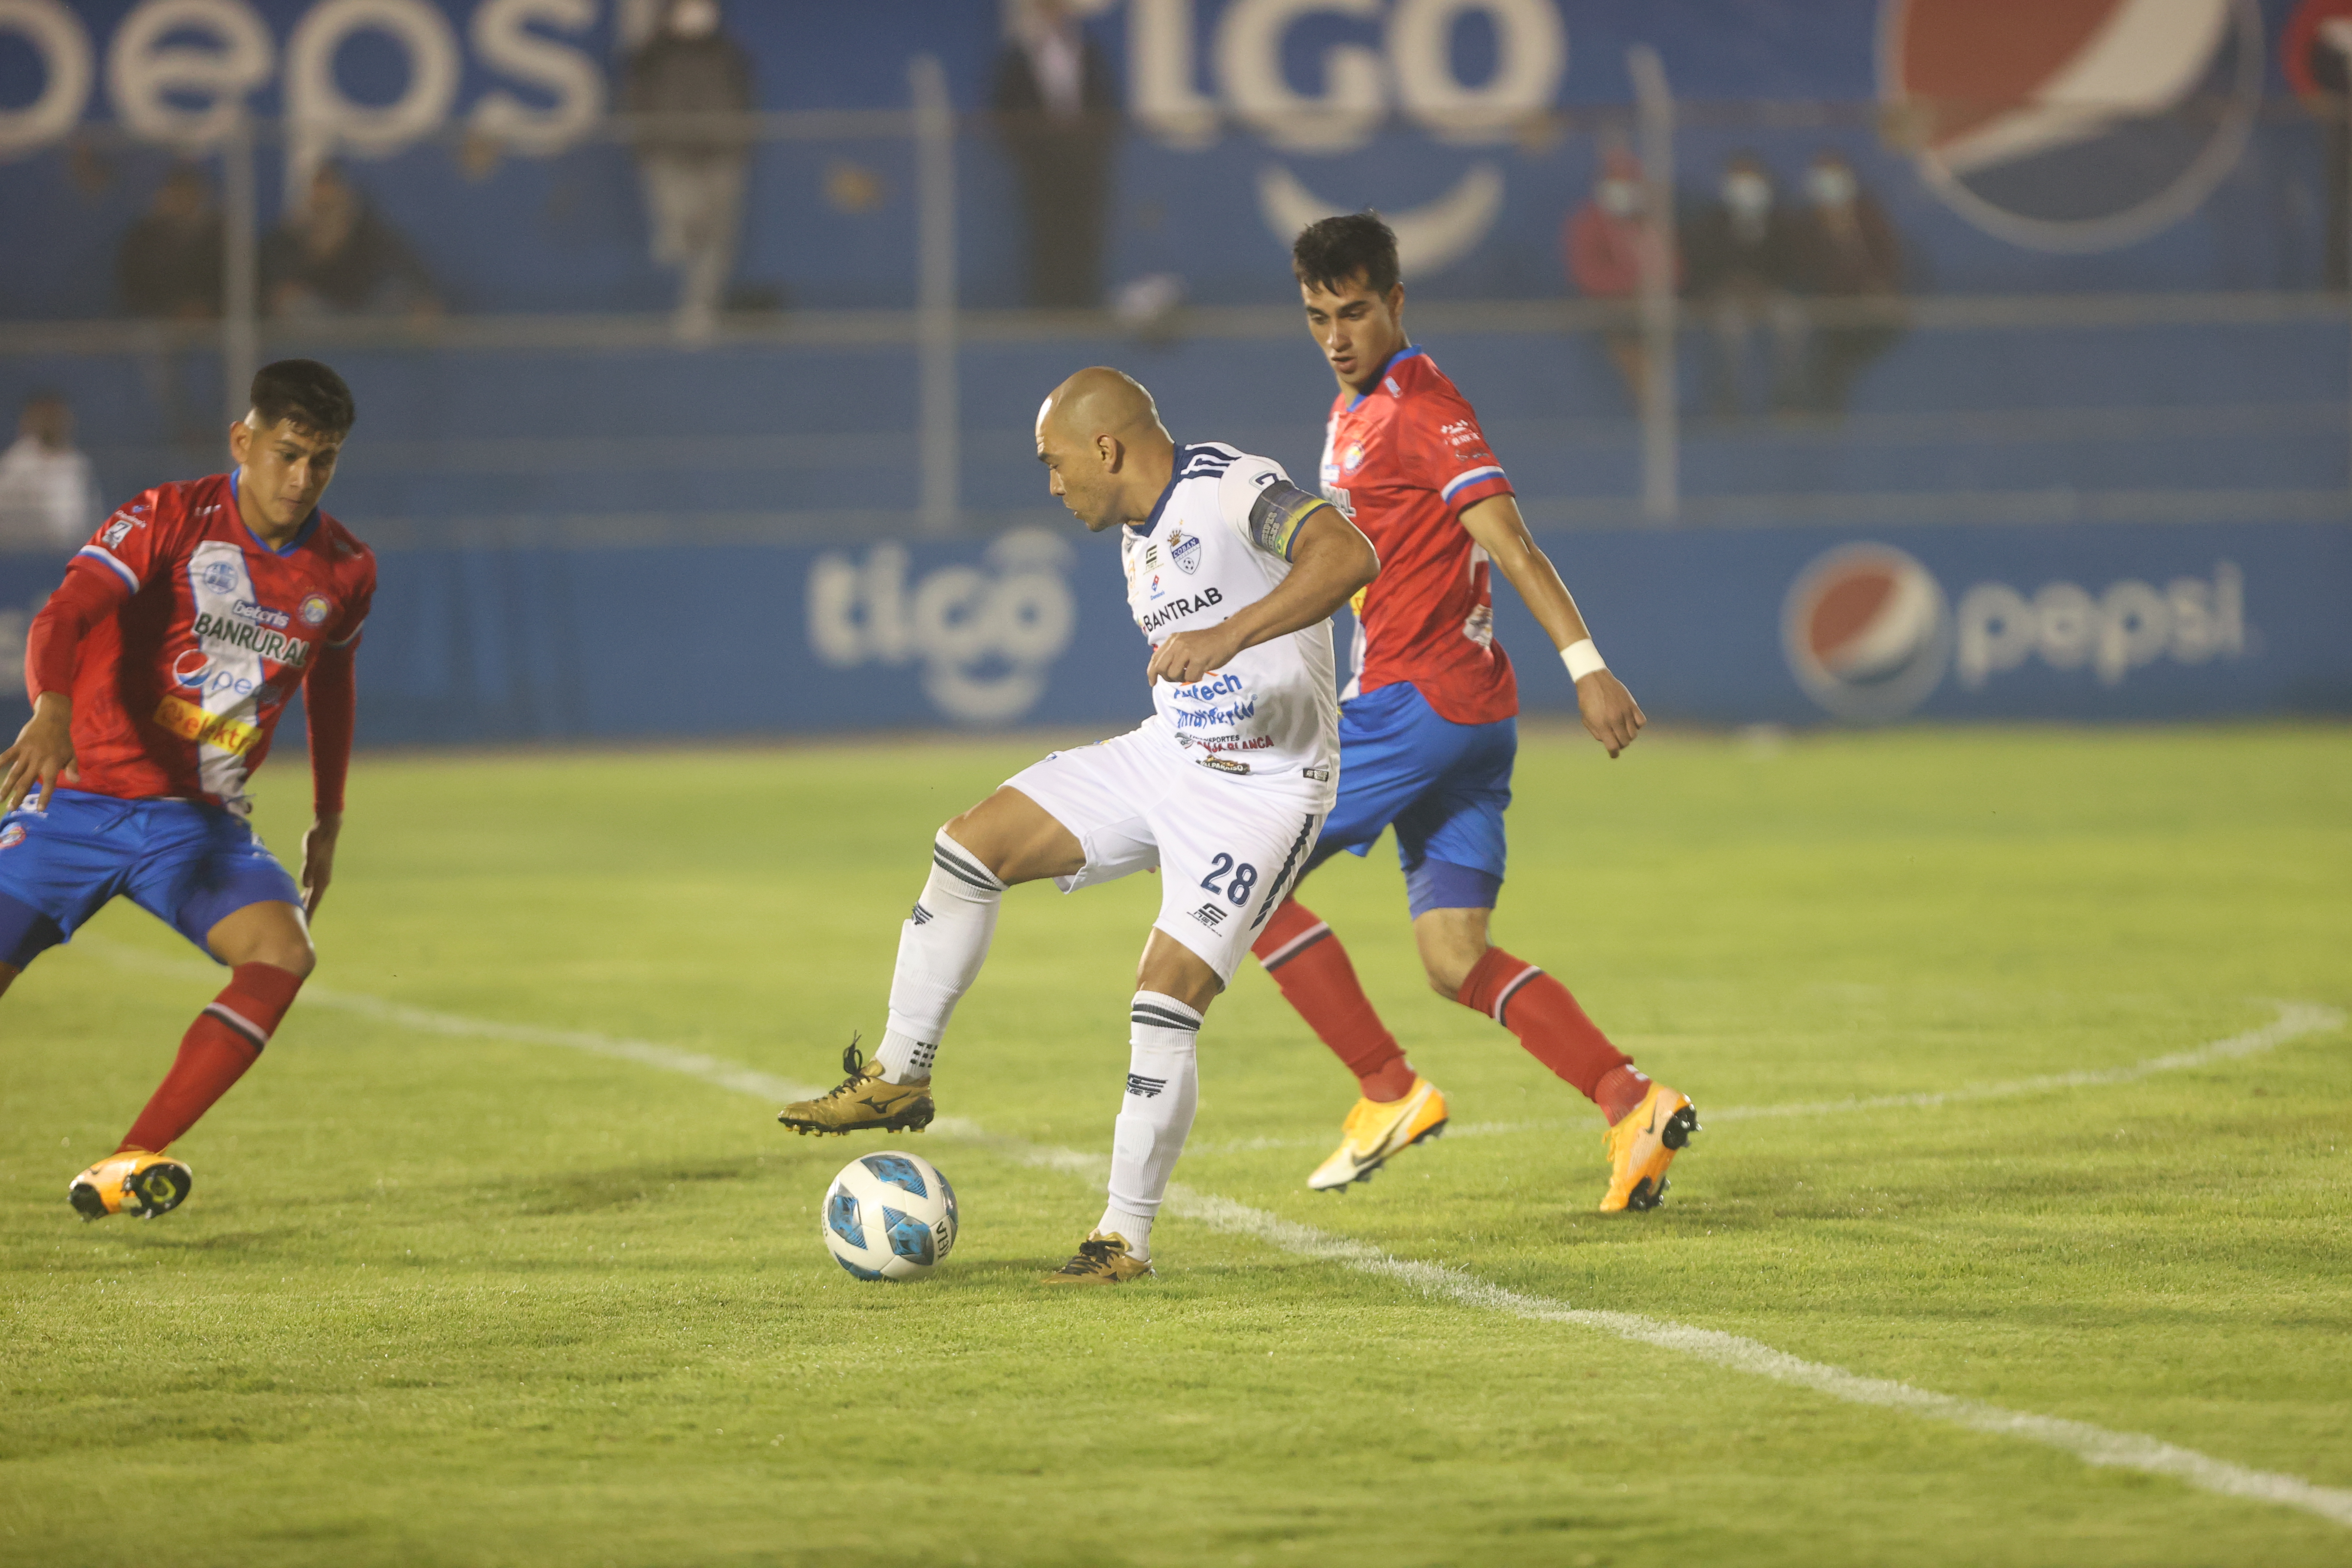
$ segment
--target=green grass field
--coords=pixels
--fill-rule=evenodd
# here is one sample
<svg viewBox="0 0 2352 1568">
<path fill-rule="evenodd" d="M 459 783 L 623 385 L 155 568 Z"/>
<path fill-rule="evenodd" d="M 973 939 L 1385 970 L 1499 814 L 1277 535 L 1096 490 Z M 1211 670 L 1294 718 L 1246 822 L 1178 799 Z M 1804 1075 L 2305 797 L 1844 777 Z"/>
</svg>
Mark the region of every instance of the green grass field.
<svg viewBox="0 0 2352 1568">
<path fill-rule="evenodd" d="M 729 1064 L 799 1084 L 831 1083 L 850 1030 L 877 1034 L 899 921 L 924 878 L 929 830 L 1043 748 L 1034 742 L 605 756 L 363 759 L 316 981 L 258 1068 L 181 1147 L 198 1173 L 194 1199 L 161 1221 L 78 1222 L 64 1185 L 121 1134 L 215 980 L 163 926 L 121 904 L 0 1001 L 0 1563 L 30 1564 L 1729 1563 L 2340 1563 L 2352 1559 L 2352 1512 L 2248 1499 L 1913 1410 L 1863 1404 L 1549 1311 L 1592 1308 L 1741 1336 L 1819 1366 L 2178 1446 L 2223 1464 L 2352 1489 L 2352 1039 L 2321 1010 L 2352 1007 L 2352 730 L 1908 731 L 1787 742 L 1655 734 L 1613 764 L 1577 736 L 1529 734 L 1497 939 L 1559 973 L 1643 1066 L 1695 1095 L 1706 1122 L 1660 1212 L 1603 1220 L 1598 1117 L 1492 1025 L 1423 988 L 1391 856 L 1334 865 L 1307 885 L 1419 1063 L 1454 1096 L 1454 1132 L 1343 1197 L 1304 1191 L 1354 1087 L 1251 966 L 1211 1014 L 1185 1203 L 1158 1228 L 1156 1283 L 1070 1296 L 1036 1286 L 1093 1220 L 1126 1054 L 1125 1003 L 1157 886 L 1018 889 L 938 1069 L 942 1111 L 977 1127 L 899 1140 L 945 1168 L 964 1201 L 961 1245 L 928 1280 L 865 1285 L 835 1268 L 817 1237 L 818 1198 L 856 1145 L 783 1133 L 770 1096 L 715 1082 Z M 290 858 L 306 786 L 290 758 L 265 778 L 264 829 Z M 2240 1049 L 2125 1070 L 2274 1025 Z"/>
</svg>

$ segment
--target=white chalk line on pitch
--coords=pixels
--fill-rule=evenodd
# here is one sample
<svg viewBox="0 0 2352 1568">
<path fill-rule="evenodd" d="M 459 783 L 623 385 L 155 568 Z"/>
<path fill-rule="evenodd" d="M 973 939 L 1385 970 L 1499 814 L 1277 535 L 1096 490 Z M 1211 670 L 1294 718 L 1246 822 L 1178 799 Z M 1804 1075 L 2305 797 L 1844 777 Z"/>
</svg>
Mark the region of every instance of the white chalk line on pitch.
<svg viewBox="0 0 2352 1568">
<path fill-rule="evenodd" d="M 1168 1195 L 1173 1212 L 1219 1231 L 1252 1237 L 1294 1255 L 1333 1263 L 1465 1305 L 1528 1320 L 1587 1328 L 1856 1405 L 1893 1410 L 1993 1436 L 2032 1442 L 2067 1452 L 2090 1465 L 2157 1474 L 2214 1494 L 2291 1508 L 2352 1528 L 2352 1489 L 2325 1487 L 2285 1474 L 2257 1470 L 2146 1436 L 1997 1406 L 1803 1360 L 1745 1337 L 1635 1314 L 1582 1308 L 1493 1285 L 1455 1268 L 1392 1257 L 1368 1243 L 1328 1233 L 1177 1183 Z M 305 1002 L 423 1033 L 555 1046 L 677 1073 L 770 1101 L 807 1097 L 816 1090 L 721 1058 L 646 1041 L 470 1017 L 405 1005 L 374 996 L 306 985 Z M 2281 1017 L 2271 1025 L 2194 1049 L 2107 1071 L 2049 1076 L 2019 1084 L 2053 1088 L 2132 1081 L 2153 1073 L 2257 1054 L 2300 1036 L 2340 1026 L 2345 1016 L 2334 1008 L 2280 1002 Z M 964 1118 L 941 1118 L 931 1125 L 935 1133 L 980 1142 L 1033 1166 L 1097 1179 L 1108 1170 L 1108 1157 L 996 1136 Z M 180 979 L 216 974 L 211 967 L 85 937 L 90 951 L 119 967 Z M 1944 1094 L 1762 1109 L 1749 1114 L 1811 1114 L 1874 1103 L 1908 1107 L 2031 1091 L 2031 1088 L 1997 1085 Z"/>
<path fill-rule="evenodd" d="M 1877 1110 L 1935 1109 L 1947 1105 L 2018 1097 L 2055 1090 L 2116 1085 L 2265 1053 L 2305 1035 L 2341 1028 L 2347 1020 L 2342 1010 L 2314 1004 L 2273 999 L 2280 1016 L 2269 1024 L 2202 1046 L 2112 1068 L 2084 1069 L 1934 1091 L 1775 1105 L 1723 1107 L 1701 1103 L 1701 1122 L 1709 1127 L 1743 1121 L 1824 1116 Z M 1503 1136 L 1531 1132 L 1599 1132 L 1600 1123 L 1588 1119 L 1451 1123 L 1444 1133 L 1448 1138 Z M 1192 1146 L 1195 1152 L 1224 1153 L 1293 1148 L 1325 1148 L 1328 1140 L 1259 1138 Z"/>
</svg>

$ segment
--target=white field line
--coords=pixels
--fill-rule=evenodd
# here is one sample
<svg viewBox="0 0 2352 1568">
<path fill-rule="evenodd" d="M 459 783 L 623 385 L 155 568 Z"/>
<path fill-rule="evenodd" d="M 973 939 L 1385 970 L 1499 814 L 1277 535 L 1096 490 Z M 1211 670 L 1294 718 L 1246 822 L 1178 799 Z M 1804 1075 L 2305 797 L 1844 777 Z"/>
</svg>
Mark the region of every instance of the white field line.
<svg viewBox="0 0 2352 1568">
<path fill-rule="evenodd" d="M 1876 1110 L 1916 1110 L 2083 1088 L 2116 1085 L 2262 1054 L 2303 1036 L 2343 1027 L 2347 1019 L 2342 1010 L 2309 1003 L 2273 1001 L 2280 1015 L 2273 1022 L 2235 1036 L 2114 1068 L 2084 1069 L 1958 1088 L 1948 1090 L 1760 1106 L 1701 1106 L 1701 1121 L 1708 1128 L 1742 1121 L 1826 1116 Z M 1491 1137 L 1537 1131 L 1599 1131 L 1599 1123 L 1587 1119 L 1455 1123 L 1446 1128 L 1446 1137 Z M 1275 1149 L 1326 1147 L 1328 1140 L 1258 1138 L 1193 1146 L 1200 1152 L 1244 1152 Z"/>
<path fill-rule="evenodd" d="M 1295 1255 L 1333 1263 L 1465 1305 L 1532 1321 L 1587 1328 L 1856 1405 L 1889 1409 L 1982 1433 L 2032 1442 L 2072 1454 L 2084 1463 L 2165 1476 L 2210 1493 L 2293 1508 L 2352 1528 L 2352 1489 L 2323 1487 L 2290 1475 L 2256 1470 L 2143 1435 L 2007 1409 L 1803 1360 L 1744 1337 L 1630 1313 L 1588 1309 L 1496 1286 L 1454 1268 L 1391 1257 L 1367 1243 L 1332 1235 L 1179 1183 L 1168 1194 L 1172 1211 L 1213 1229 L 1254 1238 Z M 584 1032 L 503 1023 L 416 1008 L 362 994 L 306 985 L 304 1001 L 423 1033 L 556 1046 L 677 1073 L 771 1101 L 806 1097 L 811 1089 L 697 1052 Z M 2279 1021 L 2203 1047 L 2105 1073 L 2053 1075 L 2032 1082 L 2055 1087 L 2128 1081 L 2153 1072 L 2255 1054 L 2297 1036 L 2342 1024 L 2343 1015 L 2328 1008 L 2282 1002 Z M 1028 1165 L 1093 1178 L 1106 1173 L 1107 1157 L 995 1136 L 964 1119 L 940 1119 L 931 1131 L 992 1146 Z M 114 943 L 83 939 L 90 951 L 122 968 L 183 979 L 217 974 L 209 966 L 156 956 Z M 1888 1105 L 1928 1105 L 1992 1095 L 1964 1090 L 1943 1096 L 1890 1097 Z M 1848 1101 L 1825 1108 L 1842 1110 L 1870 1101 Z M 1783 1114 L 1811 1113 L 1811 1108 L 1788 1108 Z"/>
</svg>

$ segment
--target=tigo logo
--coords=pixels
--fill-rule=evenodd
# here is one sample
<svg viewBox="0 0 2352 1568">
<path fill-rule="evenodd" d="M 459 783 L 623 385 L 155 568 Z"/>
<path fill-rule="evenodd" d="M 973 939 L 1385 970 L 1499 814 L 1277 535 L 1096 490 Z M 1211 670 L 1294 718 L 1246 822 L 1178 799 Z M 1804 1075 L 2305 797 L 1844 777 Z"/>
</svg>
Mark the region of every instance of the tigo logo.
<svg viewBox="0 0 2352 1568">
<path fill-rule="evenodd" d="M 1832 714 L 1855 721 L 1884 721 L 1901 717 L 1915 709 L 1938 684 L 1951 658 L 1951 625 L 1945 595 L 1933 575 L 1914 557 L 1886 545 L 1862 543 L 1841 547 L 1820 557 L 1801 574 L 1784 600 L 1781 638 L 1790 668 L 1810 697 Z"/>
</svg>

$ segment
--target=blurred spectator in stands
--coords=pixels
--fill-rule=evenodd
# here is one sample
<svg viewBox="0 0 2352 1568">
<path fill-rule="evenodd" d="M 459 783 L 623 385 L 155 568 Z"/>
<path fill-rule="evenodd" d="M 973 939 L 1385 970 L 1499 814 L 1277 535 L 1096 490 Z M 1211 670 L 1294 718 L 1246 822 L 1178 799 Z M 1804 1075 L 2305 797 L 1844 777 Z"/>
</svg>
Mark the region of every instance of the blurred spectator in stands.
<svg viewBox="0 0 2352 1568">
<path fill-rule="evenodd" d="M 1646 188 L 1642 166 L 1630 152 L 1618 145 L 1603 152 L 1601 173 L 1589 198 L 1570 214 L 1563 226 L 1562 245 L 1569 279 L 1577 291 L 1588 299 L 1622 302 L 1630 309 L 1637 300 L 1642 279 L 1642 246 L 1652 226 L 1645 212 Z M 1633 411 L 1639 413 L 1643 404 L 1649 367 L 1640 325 L 1630 319 L 1624 323 L 1602 331 L 1601 342 L 1623 383 Z M 1679 289 L 1685 273 L 1679 252 L 1670 259 L 1675 273 L 1670 286 Z"/>
<path fill-rule="evenodd" d="M 1790 225 L 1790 279 L 1799 292 L 1818 299 L 1894 305 L 1902 285 L 1903 260 L 1898 238 L 1879 203 L 1862 191 L 1849 162 L 1834 150 L 1822 150 L 1806 171 L 1806 203 Z M 1808 335 L 1804 386 L 1806 406 L 1820 413 L 1843 413 L 1854 376 L 1899 340 L 1903 330 L 1895 321 L 1816 323 Z"/>
<path fill-rule="evenodd" d="M 991 101 L 1017 171 L 1026 224 L 1029 303 L 1047 307 L 1086 307 L 1101 303 L 1101 258 L 1119 125 L 1119 102 L 1110 67 L 1099 49 L 1081 30 L 1065 0 L 1010 0 L 1011 37 L 999 58 Z"/>
<path fill-rule="evenodd" d="M 2347 104 L 2352 104 L 2352 16 L 2336 16 L 2318 19 L 2306 29 L 2291 22 L 2287 45 L 2303 39 L 2302 60 L 2287 62 L 2288 79 L 2299 88 L 2304 103 L 2320 123 L 2326 230 L 2323 238 L 2323 288 L 2339 292 L 2347 288 L 2352 253 L 2352 212 L 2347 209 L 2347 186 L 2352 186 L 2352 119 L 2347 119 Z"/>
<path fill-rule="evenodd" d="M 27 399 L 21 411 L 18 439 L 0 454 L 0 549 L 67 552 L 86 541 L 98 521 L 98 503 L 90 460 L 73 446 L 73 412 L 61 395 L 41 392 Z"/>
<path fill-rule="evenodd" d="M 427 316 L 439 310 L 439 301 L 430 277 L 404 237 L 353 187 L 339 165 L 330 161 L 314 173 L 304 201 L 264 242 L 259 258 L 265 298 L 270 314 L 285 316 L 398 311 Z"/>
<path fill-rule="evenodd" d="M 721 30 L 722 15 L 717 0 L 669 0 L 656 30 L 627 58 L 621 96 L 622 107 L 629 115 L 649 117 L 636 137 L 636 153 L 652 232 L 652 255 L 656 263 L 681 270 L 677 330 L 686 342 L 707 342 L 714 332 L 735 268 L 752 138 L 738 118 L 755 109 L 751 57 Z"/>
<path fill-rule="evenodd" d="M 199 321 L 217 318 L 223 308 L 224 226 L 204 175 L 194 163 L 184 162 L 174 164 L 156 192 L 146 213 L 125 233 L 116 254 L 116 280 L 121 307 L 135 316 Z"/>
<path fill-rule="evenodd" d="M 1774 343 L 1770 400 L 1776 409 L 1795 406 L 1801 398 L 1803 321 L 1790 294 L 1790 221 L 1780 206 L 1770 174 L 1755 155 L 1742 153 L 1727 161 L 1716 201 L 1704 205 L 1683 228 L 1690 291 L 1712 326 L 1716 349 L 1708 363 L 1706 399 L 1709 412 L 1727 416 L 1741 411 L 1751 343 L 1760 331 L 1769 330 Z"/>
</svg>

